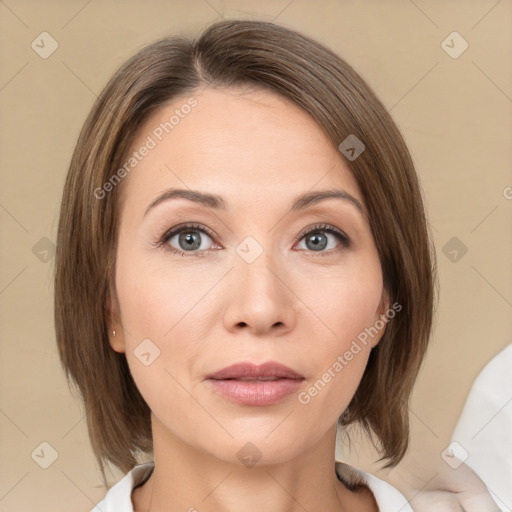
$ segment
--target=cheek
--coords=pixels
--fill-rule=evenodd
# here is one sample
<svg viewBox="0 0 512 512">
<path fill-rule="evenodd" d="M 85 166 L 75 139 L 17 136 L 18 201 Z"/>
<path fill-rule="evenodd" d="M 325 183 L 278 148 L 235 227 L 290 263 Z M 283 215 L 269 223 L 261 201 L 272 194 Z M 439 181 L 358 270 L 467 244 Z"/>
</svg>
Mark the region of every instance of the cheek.
<svg viewBox="0 0 512 512">
<path fill-rule="evenodd" d="M 194 314 L 196 308 L 200 300 L 212 286 L 212 277 L 204 270 L 191 270 L 179 265 L 169 265 L 165 258 L 151 258 L 141 250 L 137 252 L 132 250 L 131 254 L 127 251 L 119 255 L 117 266 L 116 283 L 122 316 L 128 330 L 138 337 L 143 336 L 170 344 L 177 334 Z"/>
<path fill-rule="evenodd" d="M 333 417 L 339 414 L 345 408 L 356 391 L 367 364 L 372 344 L 378 335 L 371 329 L 379 318 L 379 307 L 382 291 L 382 275 L 378 259 L 374 258 L 350 266 L 329 276 L 325 275 L 305 283 L 301 292 L 312 312 L 314 312 L 311 335 L 316 341 L 305 346 L 305 359 L 314 362 L 314 376 L 310 381 L 310 386 L 299 399 L 301 404 L 315 403 L 314 407 L 331 412 Z"/>
<path fill-rule="evenodd" d="M 199 332 L 204 326 L 204 315 L 199 314 L 204 306 L 200 300 L 212 286 L 212 277 L 207 275 L 194 275 L 189 271 L 178 269 L 179 265 L 172 266 L 163 266 L 161 261 L 156 262 L 144 255 L 144 251 L 124 250 L 121 244 L 116 267 L 116 284 L 122 321 L 125 329 L 125 351 L 130 370 L 139 390 L 150 407 L 158 409 L 160 400 L 165 401 L 166 393 L 176 397 L 182 393 L 177 382 L 185 382 L 194 370 L 193 363 L 201 352 L 206 337 Z"/>
<path fill-rule="evenodd" d="M 344 351 L 351 341 L 367 328 L 373 325 L 378 318 L 380 301 L 382 296 L 382 274 L 378 257 L 374 256 L 355 261 L 329 273 L 317 274 L 303 282 L 299 292 L 315 317 L 319 336 L 324 335 L 320 339 L 324 348 L 332 357 L 332 351 Z"/>
<path fill-rule="evenodd" d="M 181 285 L 180 279 L 176 277 L 172 280 L 163 277 L 161 269 L 158 273 L 140 259 L 123 257 L 119 259 L 117 278 L 117 286 L 119 301 L 125 334 L 125 349 L 128 366 L 139 391 L 152 411 L 159 413 L 169 410 L 169 404 L 186 403 L 187 397 L 179 383 L 184 383 L 191 369 L 189 362 L 194 360 L 197 349 L 186 330 L 188 305 L 192 299 L 190 289 Z"/>
</svg>

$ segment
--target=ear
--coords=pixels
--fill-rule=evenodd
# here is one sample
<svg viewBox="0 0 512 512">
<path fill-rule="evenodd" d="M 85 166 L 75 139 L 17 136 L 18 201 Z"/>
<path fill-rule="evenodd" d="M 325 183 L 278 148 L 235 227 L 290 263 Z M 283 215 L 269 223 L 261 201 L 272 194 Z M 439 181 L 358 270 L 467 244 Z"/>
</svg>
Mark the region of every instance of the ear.
<svg viewBox="0 0 512 512">
<path fill-rule="evenodd" d="M 391 304 L 390 301 L 390 297 L 388 291 L 383 287 L 381 298 L 377 312 L 379 317 L 382 315 L 386 315 L 386 313 L 390 308 Z"/>
<path fill-rule="evenodd" d="M 109 342 L 113 350 L 119 353 L 125 353 L 125 345 L 124 330 L 121 323 L 118 304 L 116 297 L 112 298 L 112 294 L 108 297 L 105 309 L 106 321 L 108 330 Z"/>
<path fill-rule="evenodd" d="M 384 334 L 388 320 L 387 312 L 389 311 L 390 307 L 390 297 L 388 292 L 383 286 L 383 289 L 380 302 L 375 315 L 375 321 L 374 326 L 379 332 L 372 339 L 371 344 L 373 349 L 379 343 L 381 339 Z"/>
</svg>

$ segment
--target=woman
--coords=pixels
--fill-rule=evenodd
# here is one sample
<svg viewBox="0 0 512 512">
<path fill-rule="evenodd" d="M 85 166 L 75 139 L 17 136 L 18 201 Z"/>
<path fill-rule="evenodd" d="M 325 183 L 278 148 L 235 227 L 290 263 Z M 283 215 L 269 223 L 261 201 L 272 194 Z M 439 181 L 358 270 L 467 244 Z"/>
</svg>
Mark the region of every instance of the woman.
<svg viewBox="0 0 512 512">
<path fill-rule="evenodd" d="M 55 310 L 57 341 L 64 368 L 84 398 L 91 442 L 106 484 L 105 463 L 111 463 L 127 473 L 97 506 L 99 510 L 133 511 L 197 510 L 201 511 L 411 510 L 404 497 L 389 485 L 357 469 L 334 460 L 336 429 L 357 422 L 371 435 L 388 467 L 396 466 L 407 451 L 409 433 L 408 400 L 427 347 L 433 317 L 435 266 L 418 180 L 408 150 L 394 122 L 368 85 L 348 64 L 326 47 L 296 32 L 267 22 L 228 20 L 212 25 L 195 41 L 169 36 L 141 50 L 118 70 L 98 98 L 80 134 L 65 184 L 57 242 Z M 152 461 L 138 465 L 139 455 L 149 455 Z"/>
</svg>

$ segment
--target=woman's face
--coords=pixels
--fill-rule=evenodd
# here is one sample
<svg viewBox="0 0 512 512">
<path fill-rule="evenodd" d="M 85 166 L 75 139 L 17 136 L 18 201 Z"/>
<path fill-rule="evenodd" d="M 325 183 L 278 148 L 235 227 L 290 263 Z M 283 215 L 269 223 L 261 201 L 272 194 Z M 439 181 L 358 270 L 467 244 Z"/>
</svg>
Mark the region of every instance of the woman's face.
<svg viewBox="0 0 512 512">
<path fill-rule="evenodd" d="M 249 441 L 264 461 L 285 462 L 316 443 L 331 430 L 357 390 L 371 349 L 384 332 L 364 337 L 389 307 L 383 288 L 381 268 L 370 227 L 363 213 L 365 207 L 354 177 L 316 123 L 298 107 L 272 92 L 237 89 L 207 89 L 176 101 L 154 113 L 140 129 L 129 154 L 137 150 L 137 163 L 124 179 L 115 277 L 118 323 L 111 343 L 114 350 L 125 353 L 133 378 L 153 414 L 158 431 L 228 462 L 241 463 L 239 451 Z M 285 365 L 304 378 L 268 381 L 210 380 L 207 375 L 239 362 L 265 363 L 271 361 Z M 198 202 L 178 196 L 162 197 L 172 189 L 215 195 L 219 204 Z M 301 195 L 336 190 L 345 195 L 303 202 L 293 206 Z M 170 232 L 191 224 L 181 234 Z"/>
</svg>

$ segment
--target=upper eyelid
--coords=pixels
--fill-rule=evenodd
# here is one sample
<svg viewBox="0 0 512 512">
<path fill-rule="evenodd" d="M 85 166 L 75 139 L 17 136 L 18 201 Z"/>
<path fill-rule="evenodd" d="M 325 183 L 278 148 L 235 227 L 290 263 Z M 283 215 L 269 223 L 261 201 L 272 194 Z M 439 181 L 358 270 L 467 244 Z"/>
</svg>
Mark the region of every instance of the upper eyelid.
<svg viewBox="0 0 512 512">
<path fill-rule="evenodd" d="M 316 225 L 306 228 L 300 232 L 297 236 L 296 240 L 300 240 L 306 235 L 311 232 L 318 231 L 323 231 L 333 234 L 331 233 L 337 234 L 344 237 L 348 240 L 351 238 L 345 233 L 345 231 L 333 225 L 326 223 L 321 223 Z"/>
<path fill-rule="evenodd" d="M 186 224 L 181 226 L 179 225 L 175 226 L 164 232 L 161 238 L 167 240 L 173 236 L 183 231 L 188 230 L 192 230 L 190 231 L 196 230 L 201 231 L 211 237 L 216 237 L 217 235 L 210 229 L 205 226 L 192 224 Z"/>
</svg>

